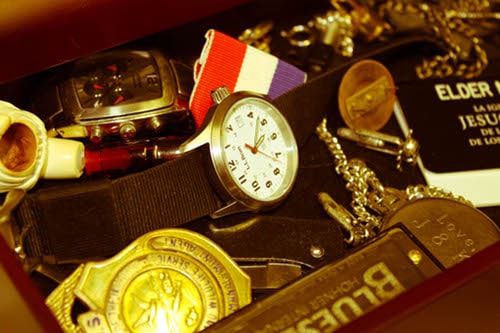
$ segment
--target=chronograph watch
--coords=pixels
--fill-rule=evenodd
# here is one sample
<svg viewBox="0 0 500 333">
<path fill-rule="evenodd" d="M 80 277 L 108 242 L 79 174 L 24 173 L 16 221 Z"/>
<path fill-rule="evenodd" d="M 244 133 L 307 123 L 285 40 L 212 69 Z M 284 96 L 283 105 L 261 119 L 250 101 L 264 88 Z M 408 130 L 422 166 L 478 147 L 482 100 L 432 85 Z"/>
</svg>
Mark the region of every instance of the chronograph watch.
<svg viewBox="0 0 500 333">
<path fill-rule="evenodd" d="M 44 120 L 49 135 L 67 138 L 87 138 L 94 142 L 100 142 L 107 138 L 117 137 L 127 141 L 143 136 L 154 136 L 180 134 L 186 136 L 193 133 L 187 102 L 193 85 L 193 81 L 190 67 L 178 61 L 167 57 L 157 50 L 117 49 L 91 55 L 80 59 L 70 64 L 70 70 L 66 77 L 54 78 L 37 93 L 33 103 L 33 110 Z"/>
</svg>

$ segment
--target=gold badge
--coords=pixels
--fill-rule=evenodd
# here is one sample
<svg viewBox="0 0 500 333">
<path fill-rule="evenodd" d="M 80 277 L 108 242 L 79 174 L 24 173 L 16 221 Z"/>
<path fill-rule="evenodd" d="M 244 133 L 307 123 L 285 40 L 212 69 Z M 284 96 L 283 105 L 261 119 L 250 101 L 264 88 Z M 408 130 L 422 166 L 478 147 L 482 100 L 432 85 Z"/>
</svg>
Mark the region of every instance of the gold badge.
<svg viewBox="0 0 500 333">
<path fill-rule="evenodd" d="M 71 332 L 198 332 L 251 302 L 251 290 L 250 279 L 224 251 L 210 239 L 189 230 L 173 228 L 151 232 L 140 237 L 111 259 L 99 262 L 91 262 L 81 265 L 47 297 L 46 303 L 55 315 L 64 331 Z M 76 324 L 71 320 L 71 310 L 76 297 L 89 307 L 90 311 L 79 315 Z"/>
</svg>

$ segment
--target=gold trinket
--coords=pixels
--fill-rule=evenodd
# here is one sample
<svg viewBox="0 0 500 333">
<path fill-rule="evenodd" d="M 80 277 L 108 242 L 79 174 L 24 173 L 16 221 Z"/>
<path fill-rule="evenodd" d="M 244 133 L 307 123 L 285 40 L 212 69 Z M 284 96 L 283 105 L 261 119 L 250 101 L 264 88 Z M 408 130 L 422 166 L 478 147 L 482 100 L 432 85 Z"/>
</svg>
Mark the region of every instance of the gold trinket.
<svg viewBox="0 0 500 333">
<path fill-rule="evenodd" d="M 274 28 L 274 21 L 264 21 L 259 23 L 255 26 L 250 28 L 245 29 L 238 37 L 238 41 L 239 40 L 245 43 L 265 52 L 270 53 L 271 51 L 270 45 L 271 41 L 271 32 Z"/>
<path fill-rule="evenodd" d="M 470 22 L 471 19 L 481 18 L 486 19 L 499 19 L 499 14 L 492 12 L 491 2 L 482 0 L 440 1 L 435 2 L 425 1 L 388 0 L 381 3 L 376 10 L 380 19 L 390 21 L 395 25 L 388 33 L 392 33 L 398 30 L 398 25 L 407 25 L 411 23 L 416 23 L 417 30 L 421 33 L 431 33 L 443 46 L 444 52 L 423 60 L 421 64 L 416 67 L 416 74 L 421 79 L 431 78 L 458 77 L 469 79 L 479 76 L 488 65 L 488 56 L 483 46 L 484 42 L 480 35 L 482 28 L 475 22 Z M 495 33 L 495 24 L 493 28 L 485 29 L 491 33 Z M 394 17 L 399 17 L 399 23 L 395 22 Z"/>
<path fill-rule="evenodd" d="M 296 25 L 292 27 L 288 30 L 283 30 L 279 33 L 283 38 L 287 39 L 290 45 L 298 47 L 308 47 L 312 45 L 315 41 L 316 35 L 315 37 L 315 32 L 310 26 L 299 24 L 301 25 Z"/>
<path fill-rule="evenodd" d="M 197 332 L 202 330 L 250 302 L 251 298 L 250 279 L 222 249 L 208 238 L 188 230 L 171 228 L 159 230 L 143 235 L 114 257 L 105 261 L 82 264 L 48 296 L 46 303 L 53 312 L 65 332 Z M 76 297 L 89 307 L 89 311 L 78 316 L 76 325 L 71 318 L 71 311 Z"/>
<path fill-rule="evenodd" d="M 350 14 L 342 13 L 338 11 L 329 10 L 322 15 L 316 15 L 308 22 L 308 26 L 314 28 L 317 32 L 319 41 L 324 44 L 332 46 L 336 53 L 346 57 L 352 57 L 354 50 L 354 43 L 353 39 L 355 35 L 355 31 Z"/>
<path fill-rule="evenodd" d="M 331 0 L 330 2 L 333 7 L 343 15 L 348 15 L 351 19 L 354 30 L 362 36 L 365 41 L 370 42 L 374 41 L 379 38 L 380 38 L 383 33 L 391 30 L 390 25 L 379 18 L 377 16 L 369 6 L 360 4 L 356 1 L 352 0 Z"/>
</svg>

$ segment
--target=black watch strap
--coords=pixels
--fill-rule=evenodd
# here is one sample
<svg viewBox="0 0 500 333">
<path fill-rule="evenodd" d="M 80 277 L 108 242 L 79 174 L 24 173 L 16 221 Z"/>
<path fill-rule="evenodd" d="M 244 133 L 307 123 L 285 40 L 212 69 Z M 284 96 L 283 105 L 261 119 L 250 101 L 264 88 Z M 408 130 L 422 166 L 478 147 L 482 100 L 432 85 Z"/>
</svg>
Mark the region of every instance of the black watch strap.
<svg viewBox="0 0 500 333">
<path fill-rule="evenodd" d="M 178 158 L 151 169 L 113 180 L 108 179 L 75 183 L 41 189 L 27 195 L 14 214 L 15 221 L 24 225 L 26 232 L 24 245 L 26 253 L 29 257 L 52 257 L 58 262 L 72 261 L 79 259 L 112 255 L 120 250 L 133 240 L 146 232 L 161 228 L 173 227 L 209 214 L 221 207 L 222 203 L 210 185 L 206 170 L 206 161 L 209 146 L 205 145 Z"/>
</svg>

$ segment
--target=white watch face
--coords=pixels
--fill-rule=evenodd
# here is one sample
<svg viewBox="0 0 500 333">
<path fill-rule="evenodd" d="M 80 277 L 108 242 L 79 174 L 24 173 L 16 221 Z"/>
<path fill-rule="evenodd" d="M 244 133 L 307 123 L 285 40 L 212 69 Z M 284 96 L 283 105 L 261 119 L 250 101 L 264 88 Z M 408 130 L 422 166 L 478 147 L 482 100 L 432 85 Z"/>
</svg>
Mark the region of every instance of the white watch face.
<svg viewBox="0 0 500 333">
<path fill-rule="evenodd" d="M 220 128 L 220 151 L 221 158 L 235 187 L 246 196 L 258 201 L 267 202 L 277 201 L 284 197 L 290 190 L 295 180 L 298 164 L 298 155 L 296 142 L 290 127 L 281 113 L 270 103 L 264 99 L 255 97 L 247 97 L 237 101 L 228 109 Z"/>
</svg>

